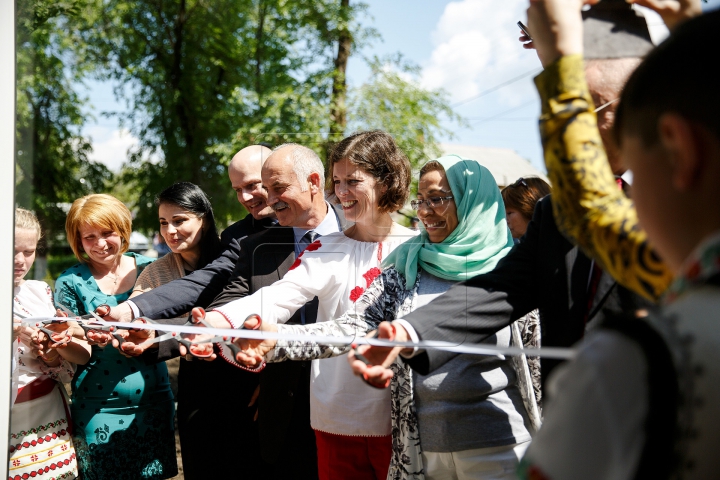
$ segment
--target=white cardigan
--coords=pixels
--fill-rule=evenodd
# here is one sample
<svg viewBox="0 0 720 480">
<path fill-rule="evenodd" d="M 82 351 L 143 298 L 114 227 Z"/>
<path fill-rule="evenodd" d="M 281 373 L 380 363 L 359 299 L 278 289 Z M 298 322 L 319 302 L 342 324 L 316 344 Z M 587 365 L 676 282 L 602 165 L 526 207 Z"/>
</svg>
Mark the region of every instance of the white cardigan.
<svg viewBox="0 0 720 480">
<path fill-rule="evenodd" d="M 409 231 L 407 236 L 395 236 L 381 243 L 362 242 L 351 239 L 341 232 L 324 236 L 307 248 L 298 258 L 285 276 L 271 286 L 262 288 L 252 295 L 231 302 L 217 309 L 237 327 L 249 314 L 258 313 L 263 321 L 272 324 L 285 322 L 303 305 L 317 296 L 319 300 L 317 322 L 334 320 L 348 311 L 363 292 L 381 272 L 381 262 L 391 251 L 416 233 Z M 390 389 L 373 389 L 354 376 L 344 356 L 312 361 L 311 390 L 311 424 L 314 429 L 338 435 L 365 436 L 384 436 L 391 434 L 390 419 Z"/>
</svg>

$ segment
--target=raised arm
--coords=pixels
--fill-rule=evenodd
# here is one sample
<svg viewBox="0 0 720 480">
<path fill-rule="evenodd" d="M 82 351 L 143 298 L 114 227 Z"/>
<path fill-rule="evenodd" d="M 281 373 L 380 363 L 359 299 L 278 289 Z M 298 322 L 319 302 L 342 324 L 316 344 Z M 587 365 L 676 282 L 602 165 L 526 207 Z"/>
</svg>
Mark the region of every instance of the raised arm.
<svg viewBox="0 0 720 480">
<path fill-rule="evenodd" d="M 534 43 L 545 69 L 535 80 L 541 99 L 540 130 L 548 176 L 553 185 L 553 206 L 558 227 L 621 284 L 633 291 L 652 300 L 658 299 L 670 284 L 672 275 L 668 267 L 661 261 L 648 241 L 645 231 L 640 228 L 633 203 L 618 188 L 607 160 L 598 129 L 594 107 L 585 78 L 582 51 L 582 26 L 579 0 L 575 6 L 547 4 L 543 2 L 533 2 L 528 12 L 529 27 L 533 34 Z"/>
</svg>

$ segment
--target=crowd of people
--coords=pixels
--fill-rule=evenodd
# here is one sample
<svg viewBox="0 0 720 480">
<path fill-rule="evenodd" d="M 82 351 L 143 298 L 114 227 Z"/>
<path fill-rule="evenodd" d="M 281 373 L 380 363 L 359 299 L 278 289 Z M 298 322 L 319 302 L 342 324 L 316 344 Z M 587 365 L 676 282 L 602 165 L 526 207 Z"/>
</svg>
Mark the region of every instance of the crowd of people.
<svg viewBox="0 0 720 480">
<path fill-rule="evenodd" d="M 450 155 L 428 161 L 419 171 L 417 192 L 409 202 L 413 174 L 408 159 L 390 134 L 379 130 L 354 133 L 333 146 L 325 166 L 313 149 L 297 144 L 247 146 L 231 158 L 228 180 L 248 215 L 219 234 L 208 194 L 189 182 L 175 182 L 156 196 L 160 235 L 171 252 L 157 260 L 128 252 L 132 215 L 124 204 L 108 194 L 92 194 L 74 201 L 67 215 L 65 236 L 78 261 L 56 279 L 54 291 L 44 282 L 24 279 L 33 263 L 42 228 L 31 211 L 16 209 L 13 374 L 9 479 L 24 479 L 48 473 L 59 479 L 166 479 L 177 475 L 175 447 L 175 402 L 185 478 L 349 479 L 547 479 L 714 478 L 720 433 L 718 400 L 720 331 L 714 324 L 720 308 L 720 188 L 720 126 L 714 109 L 720 102 L 708 81 L 707 57 L 720 12 L 701 15 L 697 0 L 637 1 L 659 11 L 672 33 L 658 48 L 641 42 L 622 55 L 584 47 L 584 18 L 637 22 L 628 4 L 607 0 L 583 11 L 583 0 L 532 0 L 522 41 L 537 52 L 545 70 L 535 79 L 542 105 L 540 129 L 550 184 L 527 176 L 500 190 L 491 173 L 476 160 Z M 486 345 L 499 353 L 480 355 L 422 346 L 427 341 Z M 178 397 L 173 399 L 166 361 L 180 356 Z M 410 204 L 420 229 L 403 227 L 392 214 Z M 575 348 L 571 362 L 541 356 L 546 347 Z M 218 337 L 209 329 L 254 329 L 256 338 Z M 395 346 L 339 341 L 364 336 L 405 343 Z M 178 325 L 195 325 L 192 335 L 172 333 Z M 103 321 L 124 322 L 128 328 L 105 327 Z M 71 384 L 71 402 L 62 384 Z"/>
</svg>

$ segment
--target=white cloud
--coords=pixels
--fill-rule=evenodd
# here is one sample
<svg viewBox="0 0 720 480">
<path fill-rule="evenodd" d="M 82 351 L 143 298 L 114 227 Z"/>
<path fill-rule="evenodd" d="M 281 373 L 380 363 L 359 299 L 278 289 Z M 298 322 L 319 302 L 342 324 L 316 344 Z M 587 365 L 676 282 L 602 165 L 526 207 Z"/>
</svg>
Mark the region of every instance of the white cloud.
<svg viewBox="0 0 720 480">
<path fill-rule="evenodd" d="M 130 148 L 138 145 L 138 139 L 133 136 L 127 129 L 104 127 L 105 126 L 91 126 L 83 133 L 90 138 L 93 149 L 90 159 L 104 164 L 111 170 L 115 172 L 119 171 L 121 166 L 127 159 L 127 153 Z"/>
<path fill-rule="evenodd" d="M 483 0 L 460 0 L 447 5 L 432 35 L 435 47 L 423 70 L 423 85 L 430 88 L 444 88 L 450 93 L 454 102 L 462 101 L 498 84 L 534 68 L 539 68 L 540 64 L 533 52 L 524 50 L 518 39 L 520 32 L 516 24 L 519 19 L 525 23 L 527 0 L 506 0 L 500 3 Z M 532 93 L 532 85 L 529 80 L 519 82 L 508 89 L 499 90 L 498 94 L 510 105 L 515 105 L 527 100 Z"/>
</svg>

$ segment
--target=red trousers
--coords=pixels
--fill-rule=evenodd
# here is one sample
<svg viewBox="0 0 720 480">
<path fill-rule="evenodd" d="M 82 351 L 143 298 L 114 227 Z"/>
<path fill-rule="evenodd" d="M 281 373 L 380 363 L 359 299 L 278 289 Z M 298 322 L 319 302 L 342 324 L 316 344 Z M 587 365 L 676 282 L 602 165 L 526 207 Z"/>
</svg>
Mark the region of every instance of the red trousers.
<svg viewBox="0 0 720 480">
<path fill-rule="evenodd" d="M 350 436 L 338 435 L 315 430 L 318 459 L 318 468 L 319 480 L 385 480 L 387 476 L 392 452 L 392 441 L 390 435 L 378 437 Z"/>
</svg>

